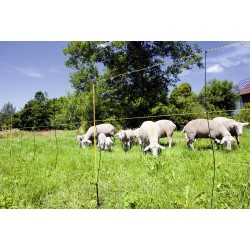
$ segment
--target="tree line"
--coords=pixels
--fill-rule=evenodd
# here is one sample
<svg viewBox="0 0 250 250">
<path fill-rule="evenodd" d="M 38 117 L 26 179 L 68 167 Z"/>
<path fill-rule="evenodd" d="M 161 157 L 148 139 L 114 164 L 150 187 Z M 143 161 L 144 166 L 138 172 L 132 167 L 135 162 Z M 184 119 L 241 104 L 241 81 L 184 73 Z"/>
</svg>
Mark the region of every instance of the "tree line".
<svg viewBox="0 0 250 250">
<path fill-rule="evenodd" d="M 218 116 L 230 116 L 236 108 L 236 102 L 240 97 L 235 91 L 233 83 L 227 80 L 221 81 L 215 79 L 207 84 L 206 94 L 207 104 L 205 101 L 205 89 L 203 88 L 198 95 L 193 92 L 190 84 L 185 82 L 173 88 L 167 100 L 167 106 L 157 102 L 146 115 L 137 113 L 127 117 L 123 117 L 122 114 L 111 112 L 117 107 L 113 106 L 102 106 L 106 111 L 102 114 L 99 109 L 102 96 L 99 92 L 98 87 L 96 97 L 97 104 L 96 111 L 97 114 L 96 119 L 105 122 L 110 122 L 119 128 L 129 127 L 135 128 L 144 120 L 148 120 L 167 119 L 172 120 L 180 130 L 188 121 L 198 118 L 206 118 L 206 108 L 208 108 L 210 118 Z M 87 96 L 83 93 L 80 94 L 74 91 L 62 97 L 49 99 L 48 94 L 38 91 L 35 95 L 33 99 L 29 101 L 25 104 L 24 108 L 16 112 L 15 107 L 10 103 L 6 103 L 2 108 L 0 114 L 0 129 L 21 128 L 25 130 L 38 130 L 61 129 L 77 129 L 81 126 L 84 131 L 93 124 L 93 105 L 92 92 Z M 248 120 L 250 116 L 245 113 L 250 111 L 242 110 L 240 114 L 244 120 Z M 127 119 L 125 118 L 134 118 L 135 119 Z"/>
<path fill-rule="evenodd" d="M 206 109 L 214 114 L 218 111 L 220 115 L 232 115 L 232 110 L 236 109 L 236 102 L 239 98 L 239 92 L 230 80 L 221 81 L 214 79 L 207 84 L 206 97 L 204 87 L 197 95 L 193 92 L 190 84 L 185 82 L 176 87 L 176 82 L 180 81 L 178 75 L 185 70 L 190 70 L 194 67 L 203 68 L 202 59 L 200 55 L 202 51 L 197 44 L 192 46 L 184 42 L 149 42 L 145 41 L 115 42 L 69 42 L 63 52 L 67 59 L 65 63 L 67 67 L 73 70 L 69 79 L 74 91 L 60 98 L 49 99 L 48 94 L 40 91 L 35 94 L 34 99 L 27 102 L 22 110 L 17 112 L 11 103 L 5 104 L 1 110 L 0 117 L 0 128 L 17 127 L 28 129 L 49 129 L 53 128 L 64 129 L 75 129 L 81 127 L 85 130 L 93 124 L 93 94 L 92 87 L 95 83 L 96 91 L 96 120 L 104 122 L 112 122 L 117 127 L 123 127 L 136 128 L 141 124 L 142 120 L 152 116 L 156 119 L 160 117 L 171 120 L 181 129 L 189 120 L 205 116 Z M 123 118 L 134 118 L 132 119 L 121 119 Z"/>
</svg>

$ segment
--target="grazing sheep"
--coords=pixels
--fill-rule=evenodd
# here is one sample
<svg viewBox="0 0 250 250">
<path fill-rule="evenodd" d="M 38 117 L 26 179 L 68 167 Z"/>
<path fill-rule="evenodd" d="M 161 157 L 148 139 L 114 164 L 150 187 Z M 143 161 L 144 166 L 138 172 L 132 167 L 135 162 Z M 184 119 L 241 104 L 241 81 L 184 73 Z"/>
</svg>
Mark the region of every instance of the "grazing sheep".
<svg viewBox="0 0 250 250">
<path fill-rule="evenodd" d="M 76 139 L 80 144 L 80 148 L 81 146 L 81 142 L 84 136 L 85 135 L 77 135 Z"/>
<path fill-rule="evenodd" d="M 240 148 L 239 136 L 241 136 L 243 132 L 243 127 L 249 124 L 250 123 L 243 123 L 233 120 L 235 119 L 231 119 L 224 117 L 217 117 L 213 119 L 213 120 L 221 122 L 225 126 L 232 136 L 235 136 L 237 144 Z"/>
<path fill-rule="evenodd" d="M 172 121 L 168 120 L 159 120 L 155 122 L 159 127 L 160 129 L 160 138 L 162 138 L 167 137 L 169 142 L 169 148 L 171 148 L 172 144 L 172 137 L 173 133 L 176 128 L 176 126 Z"/>
<path fill-rule="evenodd" d="M 228 151 L 231 150 L 231 145 L 232 141 L 235 141 L 228 130 L 221 123 L 217 121 L 204 119 L 196 119 L 187 123 L 184 128 L 183 131 L 185 134 L 187 141 L 188 139 L 187 144 L 190 149 L 194 150 L 194 148 L 193 144 L 196 138 L 212 138 L 217 144 L 221 144 L 225 143 L 226 144 L 226 148 Z M 209 127 L 210 129 L 210 134 L 209 131 Z M 208 128 L 208 124 L 209 122 L 209 126 Z"/>
<path fill-rule="evenodd" d="M 114 136 L 115 127 L 113 125 L 106 123 L 102 124 L 100 124 L 96 126 L 96 137 L 101 133 L 102 133 L 107 136 Z M 88 143 L 92 143 L 92 142 L 94 139 L 94 126 L 93 126 L 89 128 L 84 137 L 82 140 L 82 145 L 84 149 Z"/>
<path fill-rule="evenodd" d="M 133 130 L 129 129 L 127 130 L 123 130 L 116 134 L 116 136 L 118 136 L 122 143 L 122 144 L 124 151 L 126 151 L 131 148 L 134 143 L 135 137 Z"/>
<path fill-rule="evenodd" d="M 105 144 L 105 150 L 113 151 L 112 150 L 112 148 L 113 142 L 111 138 L 112 137 L 106 137 Z"/>
<path fill-rule="evenodd" d="M 140 134 L 140 128 L 136 128 L 138 129 L 134 129 L 133 132 L 135 136 L 135 138 L 139 139 L 138 140 L 139 145 L 142 147 L 142 141 L 139 136 Z"/>
<path fill-rule="evenodd" d="M 105 134 L 101 133 L 100 133 L 97 138 L 98 143 L 97 146 L 102 150 L 106 149 L 105 148 L 106 138 L 107 138 Z"/>
<path fill-rule="evenodd" d="M 77 135 L 76 139 L 79 143 L 81 148 L 82 146 L 82 139 L 84 138 L 85 134 L 81 135 Z M 88 141 L 88 145 L 92 144 L 91 140 L 89 143 Z"/>
<path fill-rule="evenodd" d="M 148 145 L 144 150 L 144 152 L 148 151 L 150 149 L 154 157 L 158 155 L 158 150 L 161 149 L 165 149 L 165 147 L 161 146 L 159 143 L 160 134 L 160 130 L 159 126 L 155 123 L 151 121 L 146 121 L 141 125 L 139 134 L 141 141 L 142 139 L 143 146 Z"/>
</svg>

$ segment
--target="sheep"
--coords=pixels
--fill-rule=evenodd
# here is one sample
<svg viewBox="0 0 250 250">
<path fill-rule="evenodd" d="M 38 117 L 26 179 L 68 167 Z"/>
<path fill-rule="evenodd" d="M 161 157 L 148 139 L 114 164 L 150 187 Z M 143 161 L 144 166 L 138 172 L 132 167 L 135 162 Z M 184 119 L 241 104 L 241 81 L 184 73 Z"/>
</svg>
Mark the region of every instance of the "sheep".
<svg viewBox="0 0 250 250">
<path fill-rule="evenodd" d="M 102 150 L 106 149 L 105 148 L 105 146 L 106 138 L 107 138 L 105 134 L 101 133 L 100 133 L 97 138 L 98 143 L 97 146 Z"/>
<path fill-rule="evenodd" d="M 96 126 L 96 137 L 101 133 L 102 133 L 107 136 L 114 136 L 115 127 L 112 125 L 108 123 L 103 123 L 105 124 L 100 124 Z M 82 145 L 84 149 L 88 143 L 92 143 L 92 142 L 94 139 L 94 126 L 93 126 L 89 128 L 84 137 L 82 140 Z"/>
<path fill-rule="evenodd" d="M 82 147 L 82 139 L 83 139 L 85 134 L 81 135 L 77 135 L 76 139 L 79 143 L 80 147 Z"/>
<path fill-rule="evenodd" d="M 159 127 L 160 129 L 160 134 L 161 132 L 160 138 L 162 138 L 167 137 L 169 142 L 169 148 L 171 148 L 172 144 L 172 137 L 173 133 L 176 128 L 176 126 L 172 121 L 168 120 L 159 120 L 155 122 Z"/>
<path fill-rule="evenodd" d="M 212 138 L 216 143 L 217 144 L 221 144 L 225 143 L 226 144 L 226 148 L 228 151 L 231 150 L 231 145 L 232 141 L 236 141 L 235 140 L 231 135 L 229 131 L 219 122 L 214 120 L 200 119 L 196 119 L 187 123 L 183 129 L 182 132 L 184 132 L 187 140 L 187 144 L 190 149 L 194 150 L 193 142 L 194 142 L 196 138 Z M 209 122 L 209 127 L 208 125 Z M 210 127 L 210 132 L 209 130 Z"/>
<path fill-rule="evenodd" d="M 112 148 L 113 142 L 111 138 L 112 137 L 106 137 L 105 144 L 105 150 L 113 151 L 112 150 Z"/>
<path fill-rule="evenodd" d="M 82 138 L 83 140 L 84 135 L 77 135 L 76 140 L 80 142 L 81 142 Z"/>
<path fill-rule="evenodd" d="M 123 148 L 125 152 L 129 149 L 131 149 L 131 148 L 134 143 L 135 136 L 133 130 L 129 129 L 125 130 L 123 130 L 116 134 L 116 136 L 118 136 L 122 143 Z"/>
<path fill-rule="evenodd" d="M 141 139 L 144 146 L 147 145 L 144 149 L 144 152 L 148 151 L 150 149 L 154 157 L 156 157 L 158 154 L 158 150 L 161 149 L 165 149 L 165 147 L 161 146 L 159 143 L 160 134 L 160 130 L 159 126 L 155 123 L 151 121 L 147 121 L 143 122 L 140 128 L 139 135 L 140 139 Z"/>
<path fill-rule="evenodd" d="M 92 145 L 92 141 L 88 140 L 90 141 L 87 141 L 86 145 L 83 145 L 83 141 L 82 141 L 85 135 L 85 134 L 81 135 L 77 135 L 76 140 L 80 143 L 80 147 L 84 148 L 84 146 L 85 148 L 87 144 L 89 146 Z"/>
<path fill-rule="evenodd" d="M 139 136 L 140 134 L 140 128 L 136 128 L 138 129 L 134 129 L 133 132 L 135 136 L 135 138 L 139 139 L 138 140 L 139 145 L 142 147 L 142 141 Z"/>
<path fill-rule="evenodd" d="M 233 120 L 235 119 L 231 119 L 224 117 L 217 117 L 212 120 L 215 120 L 221 122 L 228 130 L 232 136 L 235 136 L 237 144 L 240 148 L 239 136 L 241 136 L 243 132 L 243 127 L 249 124 L 250 123 L 244 123 Z"/>
</svg>

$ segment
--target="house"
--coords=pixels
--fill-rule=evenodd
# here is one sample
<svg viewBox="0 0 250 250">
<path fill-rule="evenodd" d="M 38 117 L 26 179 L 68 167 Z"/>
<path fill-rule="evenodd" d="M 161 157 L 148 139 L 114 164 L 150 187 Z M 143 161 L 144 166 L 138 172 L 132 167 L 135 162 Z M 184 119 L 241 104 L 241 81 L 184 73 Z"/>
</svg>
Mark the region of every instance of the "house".
<svg viewBox="0 0 250 250">
<path fill-rule="evenodd" d="M 248 102 L 250 102 L 250 78 L 246 78 L 248 79 L 244 79 L 240 81 L 238 85 L 240 92 L 240 107 L 244 107 L 244 104 Z"/>
</svg>

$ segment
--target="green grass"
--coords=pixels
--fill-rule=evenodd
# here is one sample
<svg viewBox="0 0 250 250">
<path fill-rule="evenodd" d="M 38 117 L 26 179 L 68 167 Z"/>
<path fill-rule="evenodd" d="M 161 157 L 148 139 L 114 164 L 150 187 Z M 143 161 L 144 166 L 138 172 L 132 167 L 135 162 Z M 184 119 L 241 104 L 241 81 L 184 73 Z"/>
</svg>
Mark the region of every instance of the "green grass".
<svg viewBox="0 0 250 250">
<path fill-rule="evenodd" d="M 169 149 L 167 140 L 161 138 L 161 143 L 167 147 L 156 159 L 150 153 L 144 154 L 138 146 L 134 146 L 129 152 L 124 152 L 119 141 L 113 148 L 113 152 L 101 152 L 97 149 L 97 164 L 100 168 L 99 195 L 101 204 L 100 208 L 189 208 L 211 208 L 211 202 L 214 172 L 213 157 L 210 140 L 202 139 L 195 142 L 195 151 L 190 151 L 187 147 L 184 136 L 181 132 L 175 132 L 172 149 Z M 16 133 L 13 137 L 2 136 L 0 140 L 0 208 L 97 208 L 95 180 L 94 157 L 94 147 L 89 147 L 84 150 L 80 148 L 75 139 L 76 131 L 53 131 L 47 132 L 28 132 Z M 245 127 L 243 136 L 240 138 L 241 148 L 234 144 L 231 151 L 227 152 L 223 147 L 215 150 L 215 173 L 213 199 L 213 208 L 250 208 L 250 165 L 249 161 L 250 141 L 250 129 Z"/>
</svg>

